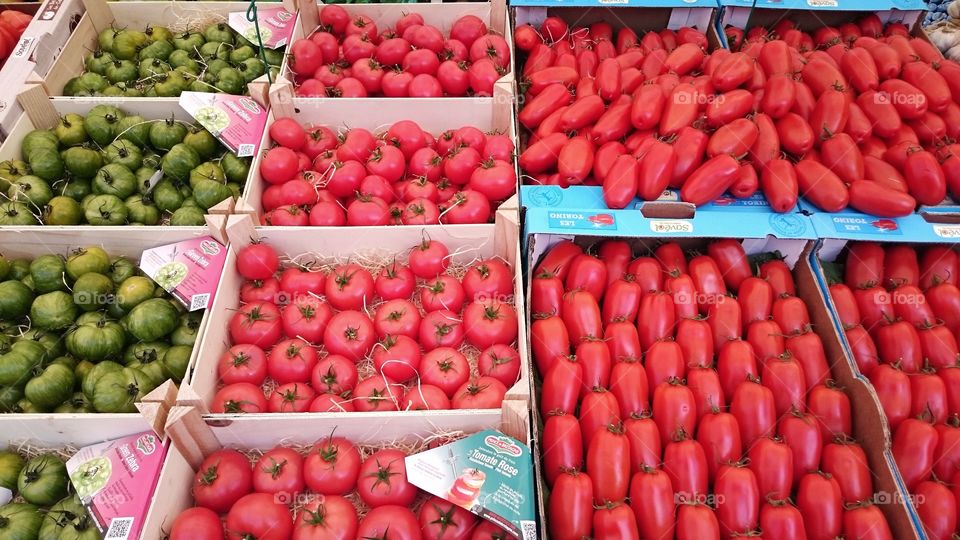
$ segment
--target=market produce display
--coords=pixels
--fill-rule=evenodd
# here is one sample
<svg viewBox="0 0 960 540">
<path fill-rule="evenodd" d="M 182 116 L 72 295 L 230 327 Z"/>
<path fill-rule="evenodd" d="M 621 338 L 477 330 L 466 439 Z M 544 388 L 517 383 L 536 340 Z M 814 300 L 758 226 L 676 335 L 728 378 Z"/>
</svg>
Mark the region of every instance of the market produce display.
<svg viewBox="0 0 960 540">
<path fill-rule="evenodd" d="M 71 494 L 70 481 L 64 459 L 54 453 L 41 453 L 29 458 L 11 450 L 0 450 L 0 488 L 8 489 L 17 496 L 18 500 L 0 507 L 0 536 L 11 539 L 28 539 L 99 540 L 101 536 L 94 522 L 76 494 Z"/>
<path fill-rule="evenodd" d="M 443 132 L 436 137 L 426 132 L 413 120 L 400 121 L 375 134 L 366 129 L 352 128 L 338 134 L 327 126 L 303 127 L 292 118 L 280 118 L 269 127 L 270 138 L 278 145 L 268 151 L 260 163 L 260 176 L 270 185 L 263 192 L 261 203 L 265 212 L 261 218 L 264 225 L 299 226 L 359 226 L 487 223 L 491 220 L 498 205 L 517 192 L 517 174 L 513 164 L 514 144 L 510 136 L 500 133 L 487 134 L 471 126 Z"/>
<path fill-rule="evenodd" d="M 129 114 L 112 105 L 96 105 L 86 115 L 66 114 L 53 129 L 31 131 L 21 141 L 22 160 L 0 161 L 0 190 L 7 196 L 0 204 L 0 225 L 122 225 L 129 224 L 150 225 L 201 226 L 205 224 L 204 215 L 208 209 L 228 198 L 239 196 L 250 168 L 249 158 L 240 158 L 228 151 L 205 129 L 173 119 L 148 120 L 136 114 Z"/>
<path fill-rule="evenodd" d="M 169 378 L 179 382 L 186 371 L 204 312 L 185 313 L 184 308 L 150 280 L 139 273 L 134 262 L 122 257 L 111 257 L 100 247 L 88 246 L 66 256 L 42 255 L 31 259 L 0 260 L 0 321 L 3 327 L 0 341 L 0 412 L 115 413 L 136 412 L 135 402 Z"/>
<path fill-rule="evenodd" d="M 834 384 L 821 339 L 812 328 L 807 306 L 797 295 L 790 268 L 772 253 L 749 260 L 738 240 L 712 240 L 704 254 L 687 255 L 678 244 L 668 242 L 638 256 L 625 240 L 606 240 L 587 249 L 567 240 L 556 244 L 535 265 L 531 288 L 531 348 L 542 382 L 538 405 L 542 421 L 542 470 L 549 490 L 548 513 L 544 518 L 552 538 L 714 538 L 756 535 L 778 538 L 893 538 L 881 508 L 872 504 L 876 487 L 864 449 L 853 437 L 850 397 Z"/>
<path fill-rule="evenodd" d="M 960 194 L 960 162 L 951 145 L 960 124 L 960 65 L 945 59 L 925 39 L 913 38 L 903 24 L 884 25 L 873 15 L 838 27 L 822 27 L 812 35 L 797 29 L 789 18 L 771 28 L 725 29 L 731 48 L 707 52 L 706 36 L 690 28 L 638 34 L 627 28 L 615 32 L 607 22 L 572 29 L 559 17 L 549 17 L 538 31 L 529 25 L 516 28 L 513 40 L 527 56 L 523 69 L 527 95 L 518 120 L 531 133 L 518 161 L 530 183 L 565 185 L 602 185 L 604 201 L 611 208 L 623 208 L 635 197 L 653 201 L 667 188 L 679 189 L 681 200 L 702 206 L 726 193 L 742 199 L 762 190 L 775 212 L 791 212 L 800 195 L 821 211 L 836 212 L 848 208 L 883 217 L 907 216 L 919 205 L 937 205 L 948 195 Z"/>
<path fill-rule="evenodd" d="M 0 12 L 0 67 L 11 54 L 20 37 L 32 19 L 32 16 L 12 9 L 7 9 Z"/>
<path fill-rule="evenodd" d="M 319 12 L 321 28 L 307 38 L 294 42 L 290 49 L 289 70 L 293 72 L 299 97 L 437 97 L 492 96 L 496 81 L 510 71 L 511 51 L 506 38 L 492 33 L 483 20 L 473 15 L 462 16 L 453 23 L 448 36 L 418 13 L 405 14 L 392 28 L 379 28 L 376 21 L 365 15 L 355 15 L 341 5 L 321 5 Z"/>
<path fill-rule="evenodd" d="M 304 540 L 316 538 L 391 538 L 437 540 L 501 540 L 511 537 L 499 527 L 446 500 L 422 492 L 407 480 L 404 459 L 407 454 L 401 449 L 357 446 L 347 439 L 331 435 L 302 450 L 279 446 L 251 457 L 236 450 L 226 449 L 214 452 L 205 459 L 195 477 L 192 488 L 195 507 L 181 513 L 172 524 L 170 540 L 188 540 L 203 532 L 203 539 L 254 538 L 277 540 Z"/>
<path fill-rule="evenodd" d="M 218 373 L 222 385 L 210 406 L 213 413 L 330 412 L 499 408 L 508 388 L 520 378 L 520 360 L 516 347 L 518 316 L 514 303 L 513 269 L 500 259 L 491 258 L 463 266 L 451 265 L 448 248 L 438 241 L 426 240 L 391 261 L 367 263 L 359 256 L 356 261 L 323 263 L 296 258 L 281 267 L 279 256 L 267 242 L 246 245 L 238 249 L 237 270 L 247 281 L 239 292 L 242 305 L 228 321 L 232 346 L 219 358 Z"/>
<path fill-rule="evenodd" d="M 914 502 L 929 539 L 948 539 L 957 531 L 956 490 L 960 476 L 956 474 L 960 456 L 960 380 L 957 361 L 960 356 L 956 338 L 960 329 L 960 291 L 957 287 L 958 257 L 950 246 L 933 246 L 919 249 L 901 244 L 854 243 L 848 246 L 841 273 L 836 273 L 830 292 L 858 368 L 873 384 L 893 435 L 892 452 L 906 487 L 914 496 Z"/>
<path fill-rule="evenodd" d="M 87 54 L 84 63 L 84 73 L 70 80 L 62 92 L 67 96 L 156 97 L 178 97 L 183 91 L 204 92 L 219 92 L 238 95 L 247 93 L 246 84 L 266 73 L 268 68 L 277 75 L 283 59 L 283 49 L 262 48 L 239 35 L 223 21 L 174 32 L 163 26 L 151 25 L 142 30 L 127 28 L 107 28 L 98 35 L 98 49 Z"/>
</svg>

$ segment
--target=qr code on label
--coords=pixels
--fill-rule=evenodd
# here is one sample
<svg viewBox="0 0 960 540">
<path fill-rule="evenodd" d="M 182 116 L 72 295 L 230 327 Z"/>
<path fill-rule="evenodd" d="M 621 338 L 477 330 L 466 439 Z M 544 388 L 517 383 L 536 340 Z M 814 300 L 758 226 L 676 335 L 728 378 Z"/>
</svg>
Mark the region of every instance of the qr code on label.
<svg viewBox="0 0 960 540">
<path fill-rule="evenodd" d="M 210 296 L 210 294 L 208 293 L 194 295 L 191 299 L 191 302 L 189 310 L 192 311 L 201 309 L 205 309 L 208 305 Z"/>
<path fill-rule="evenodd" d="M 128 517 L 124 518 L 116 518 L 112 519 L 109 527 L 105 536 L 105 540 L 126 540 L 130 535 L 134 521 L 134 517 Z"/>
<path fill-rule="evenodd" d="M 237 157 L 248 157 L 254 155 L 255 145 L 253 144 L 247 143 L 245 144 L 240 144 L 237 151 Z"/>
<path fill-rule="evenodd" d="M 535 521 L 521 521 L 521 535 L 523 540 L 533 540 L 537 538 L 537 529 Z"/>
</svg>

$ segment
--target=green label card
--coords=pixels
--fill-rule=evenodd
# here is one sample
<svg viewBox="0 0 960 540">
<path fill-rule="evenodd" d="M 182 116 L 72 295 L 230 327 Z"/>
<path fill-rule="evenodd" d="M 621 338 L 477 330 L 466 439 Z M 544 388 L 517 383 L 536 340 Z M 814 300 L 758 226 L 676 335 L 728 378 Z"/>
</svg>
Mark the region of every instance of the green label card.
<svg viewBox="0 0 960 540">
<path fill-rule="evenodd" d="M 495 430 L 486 430 L 452 443 L 407 457 L 405 461 L 409 481 L 421 489 L 453 503 L 498 525 L 519 538 L 530 540 L 537 538 L 534 492 L 533 463 L 529 449 L 522 443 Z"/>
</svg>

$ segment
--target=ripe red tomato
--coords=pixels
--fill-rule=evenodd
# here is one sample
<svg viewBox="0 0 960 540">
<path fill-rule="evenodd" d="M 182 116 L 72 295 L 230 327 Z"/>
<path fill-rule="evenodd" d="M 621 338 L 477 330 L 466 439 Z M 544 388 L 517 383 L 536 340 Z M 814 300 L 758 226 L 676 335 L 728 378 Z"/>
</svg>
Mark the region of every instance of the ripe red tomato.
<svg viewBox="0 0 960 540">
<path fill-rule="evenodd" d="M 792 451 L 793 475 L 792 483 L 798 486 L 801 479 L 807 472 L 818 469 L 821 461 L 823 441 L 820 432 L 820 426 L 814 417 L 809 413 L 804 413 L 795 410 L 780 419 L 777 434 Z"/>
<path fill-rule="evenodd" d="M 224 450 L 216 451 L 205 458 L 194 476 L 192 491 L 195 503 L 199 506 L 208 508 L 220 514 L 227 512 L 239 499 L 253 490 L 253 473 L 248 459 L 237 450 Z"/>
<path fill-rule="evenodd" d="M 502 300 L 513 293 L 513 274 L 508 264 L 499 259 L 487 259 L 479 262 L 470 267 L 462 279 L 462 284 L 468 299 L 475 299 L 480 296 Z"/>
<path fill-rule="evenodd" d="M 400 335 L 417 338 L 421 321 L 420 313 L 415 304 L 407 299 L 399 298 L 390 300 L 378 306 L 374 318 L 374 327 L 379 338 L 384 338 L 389 335 Z"/>
<path fill-rule="evenodd" d="M 520 376 L 521 363 L 518 351 L 509 345 L 497 344 L 486 348 L 477 359 L 478 369 L 481 376 L 488 376 L 498 380 L 508 388 L 517 382 Z"/>
<path fill-rule="evenodd" d="M 760 508 L 760 528 L 772 537 L 788 540 L 800 540 L 807 537 L 803 517 L 798 509 L 786 500 L 781 501 L 769 500 Z"/>
<path fill-rule="evenodd" d="M 585 536 L 590 536 L 592 528 L 593 504 L 593 483 L 588 475 L 574 470 L 562 472 L 554 484 L 553 495 L 549 500 L 548 517 L 547 521 L 551 537 L 566 540 L 578 540 Z"/>
<path fill-rule="evenodd" d="M 326 495 L 343 495 L 354 490 L 360 473 L 361 459 L 359 452 L 353 443 L 341 437 L 335 437 L 331 436 L 314 444 L 305 458 L 303 465 L 304 480 L 308 488 L 315 493 Z"/>
<path fill-rule="evenodd" d="M 840 487 L 841 495 L 845 503 L 850 504 L 866 500 L 873 495 L 873 487 L 872 478 L 866 455 L 860 445 L 850 439 L 842 439 L 838 438 L 832 443 L 826 444 L 823 448 L 821 469 L 832 475 Z"/>
<path fill-rule="evenodd" d="M 732 397 L 737 386 L 749 376 L 759 379 L 759 373 L 752 347 L 748 341 L 733 340 L 727 342 L 720 347 L 716 366 L 724 394 Z"/>
<path fill-rule="evenodd" d="M 357 264 L 350 263 L 336 266 L 327 277 L 326 288 L 326 299 L 334 309 L 343 311 L 348 310 L 363 310 L 367 304 L 371 303 L 374 297 L 374 281 L 369 271 Z"/>
<path fill-rule="evenodd" d="M 266 376 L 267 371 L 266 362 L 266 355 L 257 345 L 242 344 L 233 346 L 223 353 L 218 364 L 218 377 L 221 382 L 226 385 L 242 382 L 251 383 L 257 385 L 262 384 Z"/>
<path fill-rule="evenodd" d="M 455 393 L 451 399 L 451 406 L 456 409 L 494 409 L 500 407 L 507 391 L 506 386 L 498 380 L 491 377 L 482 376 L 464 383 Z"/>
<path fill-rule="evenodd" d="M 467 305 L 463 314 L 466 341 L 480 349 L 482 349 L 498 344 L 510 344 L 516 339 L 518 332 L 518 324 L 516 310 L 512 305 L 493 299 L 480 299 Z"/>
<path fill-rule="evenodd" d="M 371 509 L 364 517 L 360 523 L 357 533 L 357 538 L 382 538 L 392 540 L 417 540 L 423 538 L 417 518 L 409 508 L 401 505 L 388 504 Z"/>
<path fill-rule="evenodd" d="M 426 353 L 423 357 L 419 373 L 421 383 L 435 386 L 441 389 L 448 397 L 452 397 L 457 390 L 470 379 L 470 368 L 466 357 L 455 349 L 447 347 L 439 347 Z"/>
<path fill-rule="evenodd" d="M 448 310 L 437 310 L 429 313 L 422 319 L 419 330 L 419 344 L 427 351 L 443 346 L 457 348 L 464 342 L 465 332 L 460 316 Z"/>
<path fill-rule="evenodd" d="M 756 476 L 751 468 L 740 465 L 722 465 L 718 471 L 714 487 L 714 494 L 716 498 L 716 515 L 721 531 L 725 536 L 755 529 L 759 522 L 759 512 L 760 490 Z"/>
<path fill-rule="evenodd" d="M 717 472 L 721 466 L 727 463 L 739 461 L 743 454 L 739 426 L 736 419 L 731 413 L 722 412 L 719 408 L 715 408 L 701 417 L 697 431 L 696 438 L 704 450 L 707 462 L 709 478 L 712 482 L 716 477 Z"/>
<path fill-rule="evenodd" d="M 262 348 L 271 346 L 281 338 L 281 314 L 275 304 L 267 302 L 251 302 L 240 307 L 233 315 L 228 324 L 228 328 L 232 341 L 236 344 L 249 344 L 258 346 Z"/>
<path fill-rule="evenodd" d="M 477 525 L 478 518 L 473 513 L 439 497 L 432 497 L 421 506 L 418 517 L 421 529 L 426 538 L 448 539 L 453 540 L 461 539 L 466 540 Z"/>
<path fill-rule="evenodd" d="M 716 515 L 710 507 L 700 503 L 687 503 L 678 505 L 676 535 L 677 540 L 690 540 L 706 538 L 720 538 L 720 525 Z"/>
<path fill-rule="evenodd" d="M 751 377 L 737 386 L 733 394 L 730 407 L 730 411 L 737 419 L 740 429 L 742 448 L 750 448 L 759 439 L 773 434 L 777 417 L 774 397 L 770 389 L 762 385 L 759 380 Z"/>
<path fill-rule="evenodd" d="M 894 538 L 883 513 L 877 505 L 867 504 L 845 510 L 843 517 L 843 532 L 845 536 L 876 540 L 884 540 Z"/>
<path fill-rule="evenodd" d="M 316 396 L 316 392 L 305 382 L 290 382 L 276 387 L 268 398 L 268 412 L 279 413 L 306 412 Z"/>
<path fill-rule="evenodd" d="M 894 432 L 892 447 L 892 453 L 897 465 L 904 483 L 911 492 L 922 482 L 930 477 L 937 446 L 939 435 L 933 425 L 927 420 L 915 418 L 906 418 Z"/>
<path fill-rule="evenodd" d="M 253 488 L 255 492 L 274 494 L 280 497 L 280 501 L 292 501 L 295 496 L 304 490 L 304 483 L 302 471 L 303 465 L 303 458 L 294 449 L 278 447 L 264 453 L 253 466 Z"/>
<path fill-rule="evenodd" d="M 317 362 L 317 351 L 302 339 L 294 338 L 279 342 L 271 350 L 267 359 L 267 370 L 270 377 L 280 384 L 295 382 L 307 382 L 313 369 Z"/>
<path fill-rule="evenodd" d="M 806 473 L 801 479 L 797 491 L 797 506 L 803 516 L 804 523 L 808 537 L 819 538 L 833 538 L 841 533 L 842 527 L 843 511 L 841 491 L 837 481 L 830 474 L 819 471 Z"/>
<path fill-rule="evenodd" d="M 212 413 L 262 413 L 267 412 L 268 408 L 267 400 L 260 386 L 247 382 L 240 382 L 223 386 L 213 397 L 210 407 Z"/>
<path fill-rule="evenodd" d="M 355 537 L 358 529 L 358 518 L 356 510 L 352 503 L 344 497 L 333 495 L 324 495 L 308 502 L 298 511 L 294 526 L 292 540 L 344 540 Z"/>
<path fill-rule="evenodd" d="M 383 449 L 374 453 L 364 460 L 360 468 L 357 490 L 359 496 L 366 504 L 373 508 L 389 505 L 411 506 L 417 494 L 417 488 L 407 480 L 404 460 L 406 456 L 402 451 L 391 449 Z"/>
<path fill-rule="evenodd" d="M 282 146 L 270 149 L 261 162 L 260 167 L 260 173 L 263 179 L 272 184 L 282 184 L 294 178 L 299 170 L 299 159 L 295 151 Z"/>
<path fill-rule="evenodd" d="M 277 501 L 274 495 L 263 493 L 253 493 L 242 496 L 230 509 L 226 518 L 226 526 L 229 540 L 242 540 L 246 538 L 256 538 L 260 540 L 285 540 L 291 538 L 293 531 L 293 518 L 289 509 L 285 504 Z"/>
<path fill-rule="evenodd" d="M 926 481 L 919 484 L 914 492 L 916 498 L 915 507 L 922 523 L 926 534 L 928 538 L 940 540 L 949 539 L 954 532 L 957 522 L 957 512 L 956 499 L 952 491 L 943 483 L 935 481 Z"/>
<path fill-rule="evenodd" d="M 225 537 L 220 517 L 210 509 L 202 507 L 194 507 L 181 512 L 174 521 L 170 531 L 170 539 L 175 540 L 187 540 L 203 538 L 213 540 L 223 540 Z"/>
<path fill-rule="evenodd" d="M 266 280 L 273 277 L 279 267 L 279 258 L 276 252 L 270 245 L 260 242 L 255 242 L 242 247 L 237 254 L 237 270 L 246 280 Z"/>
<path fill-rule="evenodd" d="M 323 342 L 329 353 L 341 355 L 356 362 L 364 358 L 374 345 L 375 339 L 375 330 L 372 322 L 365 313 L 349 310 L 351 311 L 342 311 L 333 316 L 325 329 Z"/>
</svg>

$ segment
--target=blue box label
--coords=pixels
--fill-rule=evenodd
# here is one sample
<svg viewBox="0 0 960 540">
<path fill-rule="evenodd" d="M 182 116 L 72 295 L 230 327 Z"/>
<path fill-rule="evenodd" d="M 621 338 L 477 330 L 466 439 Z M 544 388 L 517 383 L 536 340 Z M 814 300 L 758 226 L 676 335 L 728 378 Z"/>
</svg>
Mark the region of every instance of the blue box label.
<svg viewBox="0 0 960 540">
<path fill-rule="evenodd" d="M 610 230 L 617 230 L 616 217 L 610 213 L 594 213 L 572 212 L 552 211 L 548 213 L 548 223 L 551 228 L 564 229 L 572 229 L 595 230 L 599 229 Z"/>
<path fill-rule="evenodd" d="M 857 217 L 846 216 L 832 216 L 832 220 L 838 233 L 860 233 L 882 235 L 903 235 L 902 231 L 895 220 L 883 218 Z"/>
</svg>

